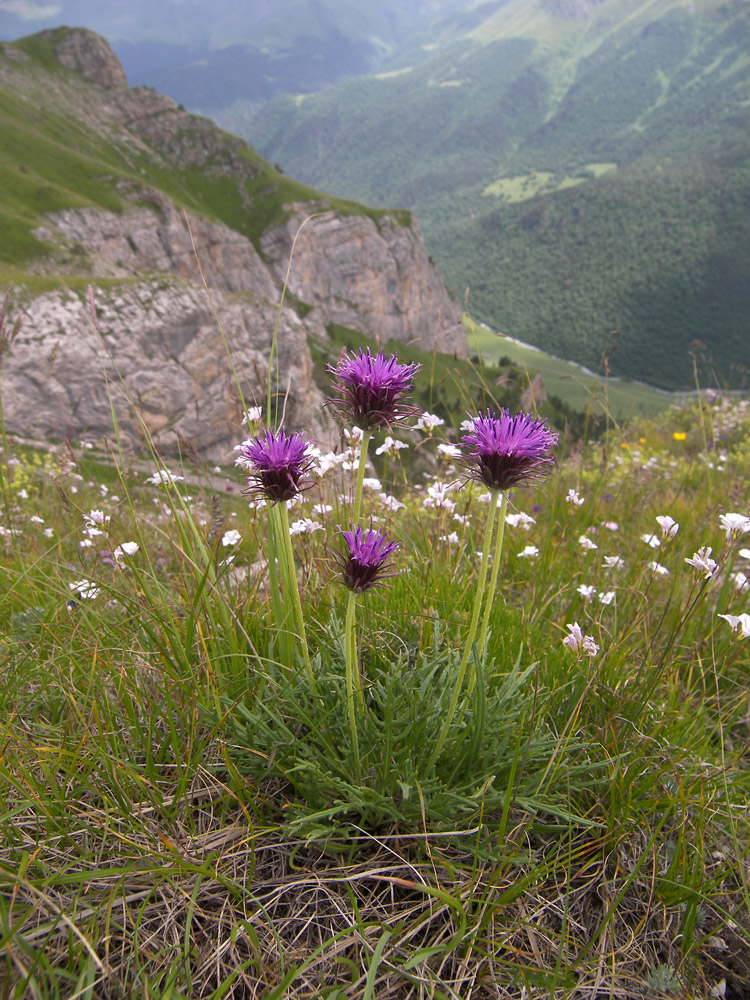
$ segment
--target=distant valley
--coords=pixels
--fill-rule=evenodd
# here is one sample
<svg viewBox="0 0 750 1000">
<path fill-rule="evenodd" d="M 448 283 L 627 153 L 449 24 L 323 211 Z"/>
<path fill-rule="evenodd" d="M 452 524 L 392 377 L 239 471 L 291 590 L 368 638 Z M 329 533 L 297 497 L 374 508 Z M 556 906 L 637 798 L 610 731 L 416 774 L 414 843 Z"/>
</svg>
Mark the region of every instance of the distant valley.
<svg viewBox="0 0 750 1000">
<path fill-rule="evenodd" d="M 417 211 L 431 255 L 474 317 L 513 336 L 596 369 L 614 330 L 616 349 L 607 362 L 612 372 L 673 389 L 692 385 L 694 358 L 702 379 L 736 387 L 748 384 L 750 345 L 750 4 L 744 0 L 514 0 L 475 10 L 471 24 L 452 42 L 437 36 L 432 56 L 396 70 L 343 82 L 316 95 L 278 99 L 261 108 L 244 132 L 264 155 L 304 181 L 373 204 L 397 204 Z"/>
</svg>

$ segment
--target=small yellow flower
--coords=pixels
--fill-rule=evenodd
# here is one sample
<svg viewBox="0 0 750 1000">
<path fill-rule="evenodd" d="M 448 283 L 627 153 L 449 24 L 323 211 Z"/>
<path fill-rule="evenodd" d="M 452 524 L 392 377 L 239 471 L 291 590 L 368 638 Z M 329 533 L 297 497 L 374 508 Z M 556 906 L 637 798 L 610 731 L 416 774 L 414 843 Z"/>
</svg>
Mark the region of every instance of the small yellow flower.
<svg viewBox="0 0 750 1000">
<path fill-rule="evenodd" d="M 673 435 L 673 440 L 678 441 L 685 441 L 687 436 L 686 432 L 678 431 L 674 431 L 672 437 Z"/>
<path fill-rule="evenodd" d="M 641 437 L 638 442 L 642 445 L 646 444 L 647 442 L 645 437 Z"/>
</svg>

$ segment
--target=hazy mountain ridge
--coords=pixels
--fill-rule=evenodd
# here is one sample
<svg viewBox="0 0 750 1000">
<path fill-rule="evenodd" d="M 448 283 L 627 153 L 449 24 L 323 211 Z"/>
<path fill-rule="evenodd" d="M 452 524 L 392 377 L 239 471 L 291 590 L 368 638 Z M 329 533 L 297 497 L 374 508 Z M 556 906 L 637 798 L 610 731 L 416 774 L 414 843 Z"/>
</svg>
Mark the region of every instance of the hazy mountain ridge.
<svg viewBox="0 0 750 1000">
<path fill-rule="evenodd" d="M 351 81 L 300 101 L 276 101 L 258 113 L 252 133 L 259 149 L 308 181 L 374 202 L 384 199 L 414 208 L 422 221 L 428 248 L 460 295 L 468 286 L 475 315 L 512 335 L 596 368 L 610 330 L 620 329 L 621 345 L 612 362 L 616 372 L 671 387 L 683 387 L 692 377 L 691 343 L 706 343 L 722 377 L 745 378 L 736 367 L 749 364 L 746 288 L 750 285 L 750 227 L 744 207 L 750 197 L 750 5 L 741 0 L 695 2 L 693 12 L 680 0 L 616 0 L 559 6 L 556 18 L 549 4 L 511 1 L 454 47 L 399 75 Z M 661 364 L 646 361 L 653 342 Z"/>
<path fill-rule="evenodd" d="M 61 0 L 53 6 L 26 4 L 27 19 L 0 9 L 0 37 L 10 40 L 28 32 L 32 20 L 42 29 L 65 23 L 83 25 L 110 39 L 132 82 L 152 86 L 195 111 L 208 112 L 232 129 L 247 113 L 273 97 L 287 93 L 315 91 L 338 80 L 374 70 L 395 57 L 410 40 L 418 50 L 420 37 L 453 11 L 467 6 L 470 0 L 424 0 L 405 4 L 400 0 L 373 0 L 365 5 L 356 0 L 250 0 L 216 0 L 209 7 L 198 0 L 163 0 L 158 4 L 137 0 L 127 4 L 101 4 L 83 0 Z"/>
</svg>

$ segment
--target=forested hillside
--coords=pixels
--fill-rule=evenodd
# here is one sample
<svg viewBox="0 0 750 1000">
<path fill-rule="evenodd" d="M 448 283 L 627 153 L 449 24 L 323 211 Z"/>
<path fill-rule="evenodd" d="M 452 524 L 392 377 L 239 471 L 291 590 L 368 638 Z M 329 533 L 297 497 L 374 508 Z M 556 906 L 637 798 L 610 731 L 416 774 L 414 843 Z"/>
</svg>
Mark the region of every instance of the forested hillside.
<svg viewBox="0 0 750 1000">
<path fill-rule="evenodd" d="M 720 380 L 739 386 L 747 379 L 750 262 L 750 5 L 744 0 L 707 0 L 691 5 L 674 0 L 610 0 L 567 3 L 511 1 L 469 29 L 453 47 L 440 47 L 431 59 L 389 74 L 355 80 L 310 97 L 272 102 L 258 114 L 251 137 L 262 153 L 306 181 L 373 203 L 396 203 L 417 210 L 431 253 L 460 297 L 468 290 L 472 313 L 509 334 L 595 367 L 611 331 L 619 330 L 619 346 L 611 361 L 613 371 L 676 389 L 690 382 L 695 351 Z"/>
</svg>

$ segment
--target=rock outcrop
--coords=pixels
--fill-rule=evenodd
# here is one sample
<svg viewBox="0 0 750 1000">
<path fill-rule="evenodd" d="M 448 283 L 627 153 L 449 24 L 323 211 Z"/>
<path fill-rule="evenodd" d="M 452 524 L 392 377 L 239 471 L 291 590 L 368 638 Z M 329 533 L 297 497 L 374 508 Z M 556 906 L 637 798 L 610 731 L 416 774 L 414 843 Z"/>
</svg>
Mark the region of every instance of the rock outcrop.
<svg viewBox="0 0 750 1000">
<path fill-rule="evenodd" d="M 366 216 L 329 213 L 302 225 L 308 212 L 296 205 L 294 213 L 283 225 L 270 228 L 261 238 L 261 249 L 269 261 L 278 280 L 283 280 L 295 237 L 296 241 L 288 287 L 296 297 L 314 306 L 324 324 L 336 324 L 353 328 L 383 342 L 390 340 L 415 343 L 425 350 L 466 355 L 466 338 L 460 306 L 449 294 L 437 271 L 430 262 L 417 224 L 402 225 L 390 215 L 376 221 Z"/>
<path fill-rule="evenodd" d="M 466 345 L 460 306 L 450 295 L 428 257 L 418 229 L 407 214 L 373 212 L 348 203 L 334 211 L 326 196 L 285 180 L 241 140 L 178 108 L 172 100 L 145 89 L 130 89 L 108 44 L 89 31 L 63 30 L 44 34 L 61 63 L 77 72 L 49 75 L 33 60 L 14 59 L 6 45 L 0 64 L 0 86 L 12 87 L 31 108 L 75 121 L 81 136 L 93 136 L 86 152 L 102 166 L 95 178 L 106 198 L 90 201 L 73 193 L 71 207 L 45 214 L 33 233 L 47 251 L 26 266 L 37 275 L 75 276 L 74 288 L 94 287 L 96 324 L 84 292 L 16 293 L 8 322 L 23 321 L 2 370 L 5 428 L 28 437 L 105 436 L 112 434 L 111 401 L 115 406 L 121 438 L 140 449 L 148 436 L 164 454 L 176 451 L 181 436 L 214 462 L 230 458 L 238 436 L 243 397 L 248 405 L 263 401 L 271 340 L 294 243 L 286 304 L 280 314 L 275 382 L 287 425 L 329 442 L 335 433 L 314 382 L 308 337 L 325 340 L 327 324 L 346 325 L 383 342 L 390 339 L 464 356 Z"/>
<path fill-rule="evenodd" d="M 119 60 L 105 39 L 91 31 L 86 29 L 71 29 L 56 43 L 55 52 L 60 63 L 68 68 L 80 71 L 85 78 L 105 88 L 110 89 L 127 86 L 127 78 Z"/>
<path fill-rule="evenodd" d="M 3 405 L 11 429 L 33 439 L 56 440 L 69 436 L 113 440 L 111 405 L 117 411 L 120 438 L 140 452 L 151 442 L 162 455 L 174 454 L 184 437 L 209 461 L 228 461 L 241 436 L 242 405 L 264 404 L 270 346 L 278 309 L 271 303 L 249 293 L 229 297 L 217 291 L 210 302 L 205 290 L 183 284 L 149 281 L 107 289 L 97 288 L 92 305 L 85 293 L 52 292 L 36 297 L 15 308 L 11 323 L 20 317 L 23 324 L 12 345 L 3 376 Z M 307 343 L 308 328 L 290 308 L 282 311 L 278 341 L 278 391 L 288 425 L 306 430 L 312 438 L 329 444 L 332 430 L 326 414 L 321 412 L 323 398 L 312 379 L 312 362 Z"/>
</svg>

